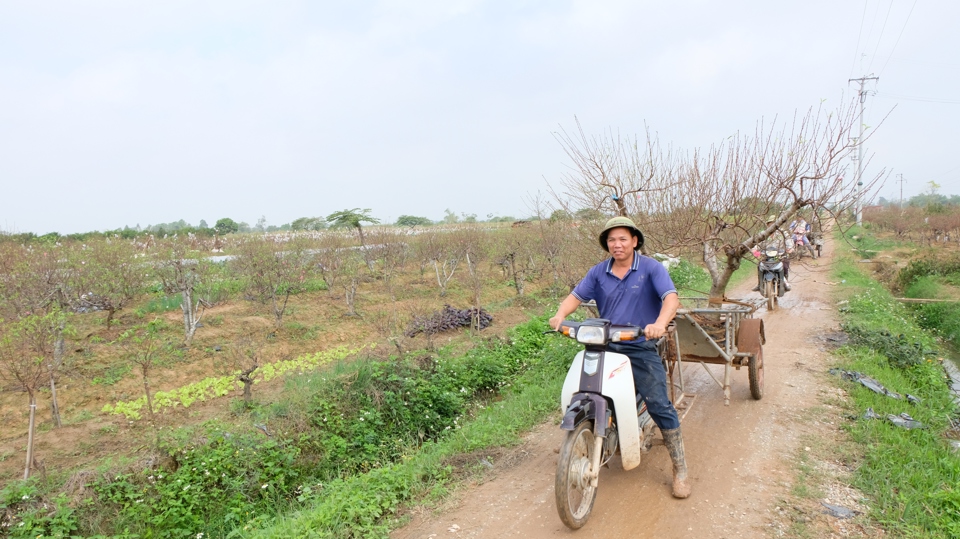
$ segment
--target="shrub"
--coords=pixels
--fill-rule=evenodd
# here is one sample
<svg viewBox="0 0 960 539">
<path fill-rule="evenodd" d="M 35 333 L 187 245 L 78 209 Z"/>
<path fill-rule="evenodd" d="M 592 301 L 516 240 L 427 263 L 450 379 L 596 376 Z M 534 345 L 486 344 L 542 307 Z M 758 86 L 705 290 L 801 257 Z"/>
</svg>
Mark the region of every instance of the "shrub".
<svg viewBox="0 0 960 539">
<path fill-rule="evenodd" d="M 704 293 L 710 289 L 711 285 L 711 280 L 709 275 L 705 269 L 686 260 L 681 259 L 680 263 L 672 266 L 669 270 L 670 276 L 679 293 L 682 295 L 692 292 L 697 293 Z"/>
<path fill-rule="evenodd" d="M 891 366 L 902 369 L 906 369 L 921 364 L 926 357 L 935 355 L 935 352 L 924 349 L 923 345 L 919 342 L 908 340 L 903 334 L 893 335 L 887 331 L 868 330 L 861 327 L 850 325 L 844 325 L 843 328 L 850 337 L 853 344 L 868 347 L 883 355 Z"/>
<path fill-rule="evenodd" d="M 300 449 L 291 443 L 264 437 L 260 432 L 230 432 L 215 424 L 209 424 L 200 432 L 184 429 L 165 435 L 159 446 L 177 463 L 175 470 L 156 468 L 125 472 L 109 477 L 103 477 L 91 485 L 96 495 L 96 503 L 109 512 L 116 512 L 116 522 L 110 522 L 111 527 L 139 532 L 143 537 L 168 538 L 193 537 L 217 527 L 229 529 L 249 518 L 251 512 L 268 511 L 277 499 L 290 496 L 297 488 L 302 471 L 296 464 Z"/>
<path fill-rule="evenodd" d="M 944 339 L 954 344 L 960 343 L 960 304 L 954 303 L 935 303 L 931 304 L 915 305 L 916 316 L 918 325 L 926 329 L 934 331 L 943 336 Z"/>
<path fill-rule="evenodd" d="M 423 217 L 407 215 L 402 215 L 397 219 L 396 224 L 398 226 L 405 226 L 409 227 L 420 226 L 428 226 L 434 224 L 430 219 Z"/>
<path fill-rule="evenodd" d="M 941 256 L 929 255 L 911 260 L 898 274 L 897 279 L 897 285 L 900 290 L 905 290 L 921 277 L 928 276 L 947 276 L 960 273 L 960 254 L 953 253 L 947 256 Z"/>
</svg>

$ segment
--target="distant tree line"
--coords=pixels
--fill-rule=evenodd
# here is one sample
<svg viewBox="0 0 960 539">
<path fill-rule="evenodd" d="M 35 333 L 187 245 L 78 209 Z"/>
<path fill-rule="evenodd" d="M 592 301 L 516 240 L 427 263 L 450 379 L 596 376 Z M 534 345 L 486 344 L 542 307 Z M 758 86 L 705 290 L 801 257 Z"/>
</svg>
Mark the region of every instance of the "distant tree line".
<svg viewBox="0 0 960 539">
<path fill-rule="evenodd" d="M 936 213 L 945 212 L 960 207 L 960 195 L 945 195 L 937 193 L 921 193 L 903 201 L 903 208 L 922 208 L 926 209 L 928 213 Z M 901 203 L 900 199 L 894 200 L 889 200 L 883 197 L 879 197 L 878 204 L 884 207 L 899 207 Z"/>
<path fill-rule="evenodd" d="M 192 235 L 205 237 L 222 236 L 229 234 L 258 232 L 262 233 L 312 231 L 341 227 L 354 228 L 362 233 L 362 229 L 353 222 L 359 219 L 358 223 L 379 224 L 379 220 L 370 215 L 371 210 L 355 208 L 334 213 L 328 216 L 301 217 L 282 225 L 267 225 L 266 218 L 262 216 L 253 227 L 244 221 L 238 222 L 228 217 L 218 219 L 212 227 L 203 219 L 195 226 L 182 219 L 175 221 L 142 226 L 138 224 L 115 229 L 65 234 L 55 232 L 39 235 L 32 232 L 16 233 L 0 232 L 0 241 L 10 241 L 16 243 L 30 243 L 51 244 L 62 241 L 88 241 L 100 238 L 111 238 L 134 239 L 138 237 L 151 235 L 157 238 L 178 235 Z M 437 221 L 421 216 L 401 215 L 393 225 L 403 227 L 422 227 L 441 224 L 476 223 L 480 222 L 499 223 L 511 223 L 519 220 L 511 216 L 497 216 L 489 213 L 485 221 L 477 218 L 476 214 L 456 213 L 447 208 L 443 218 Z M 591 209 L 585 209 L 564 216 L 569 219 L 594 219 L 597 212 Z M 540 218 L 533 216 L 521 220 L 534 221 Z"/>
</svg>

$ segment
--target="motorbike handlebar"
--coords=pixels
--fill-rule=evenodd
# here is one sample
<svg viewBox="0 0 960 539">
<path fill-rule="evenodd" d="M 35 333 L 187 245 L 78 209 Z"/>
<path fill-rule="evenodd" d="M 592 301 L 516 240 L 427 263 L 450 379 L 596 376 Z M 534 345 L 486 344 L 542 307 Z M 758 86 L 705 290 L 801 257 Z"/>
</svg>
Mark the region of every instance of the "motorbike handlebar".
<svg viewBox="0 0 960 539">
<path fill-rule="evenodd" d="M 618 342 L 633 341 L 644 335 L 643 327 L 635 326 L 630 326 L 610 325 L 606 320 L 598 319 L 591 319 L 583 322 L 563 321 L 560 326 L 560 330 L 551 330 L 544 333 L 544 334 L 553 332 L 562 334 L 566 336 L 574 338 L 581 327 L 606 327 L 606 342 Z M 596 322 L 602 320 L 602 324 Z M 654 343 L 660 339 L 655 339 Z"/>
</svg>

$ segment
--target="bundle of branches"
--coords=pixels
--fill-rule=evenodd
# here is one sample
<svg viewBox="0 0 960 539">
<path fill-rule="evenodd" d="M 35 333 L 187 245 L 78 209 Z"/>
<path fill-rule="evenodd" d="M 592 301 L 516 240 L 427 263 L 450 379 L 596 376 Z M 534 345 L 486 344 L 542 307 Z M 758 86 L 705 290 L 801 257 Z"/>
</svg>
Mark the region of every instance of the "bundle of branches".
<svg viewBox="0 0 960 539">
<path fill-rule="evenodd" d="M 449 305 L 445 305 L 444 309 L 435 312 L 428 316 L 422 317 L 418 316 L 414 318 L 405 334 L 409 338 L 421 333 L 431 335 L 452 329 L 463 327 L 477 327 L 477 329 L 484 329 L 492 323 L 493 317 L 483 309 L 457 309 Z"/>
<path fill-rule="evenodd" d="M 716 317 L 706 316 L 696 313 L 691 313 L 691 316 L 718 345 L 723 346 L 726 338 L 726 327 L 724 321 Z"/>
</svg>

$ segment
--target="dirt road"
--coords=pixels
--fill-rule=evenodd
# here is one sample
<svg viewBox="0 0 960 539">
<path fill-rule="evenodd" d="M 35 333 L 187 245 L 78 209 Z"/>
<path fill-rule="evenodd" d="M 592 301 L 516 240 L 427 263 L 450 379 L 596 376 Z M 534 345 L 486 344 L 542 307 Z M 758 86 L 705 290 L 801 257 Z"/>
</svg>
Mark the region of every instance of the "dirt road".
<svg viewBox="0 0 960 539">
<path fill-rule="evenodd" d="M 602 470 L 597 500 L 588 524 L 578 532 L 569 531 L 559 520 L 554 503 L 555 450 L 561 443 L 562 433 L 553 421 L 533 431 L 510 464 L 495 468 L 484 483 L 464 490 L 445 510 L 415 516 L 410 524 L 391 535 L 395 539 L 522 537 L 526 539 L 565 537 L 644 538 L 758 538 L 776 536 L 783 521 L 780 504 L 796 475 L 792 461 L 804 448 L 805 436 L 829 421 L 810 418 L 826 390 L 822 381 L 828 355 L 819 349 L 816 335 L 837 325 L 828 273 L 832 245 L 827 245 L 822 259 L 804 264 L 793 263 L 791 278 L 792 289 L 776 312 L 759 311 L 766 327 L 765 364 L 765 395 L 759 402 L 750 397 L 746 368 L 734 372 L 730 406 L 724 406 L 722 391 L 700 365 L 684 364 L 688 391 L 699 395 L 682 425 L 694 494 L 687 500 L 674 500 L 670 494 L 671 473 L 669 457 L 658 437 L 656 444 L 638 468 L 627 472 L 613 468 Z M 729 297 L 758 298 L 750 283 L 728 293 Z M 722 366 L 711 366 L 718 377 L 722 376 Z"/>
</svg>

